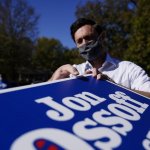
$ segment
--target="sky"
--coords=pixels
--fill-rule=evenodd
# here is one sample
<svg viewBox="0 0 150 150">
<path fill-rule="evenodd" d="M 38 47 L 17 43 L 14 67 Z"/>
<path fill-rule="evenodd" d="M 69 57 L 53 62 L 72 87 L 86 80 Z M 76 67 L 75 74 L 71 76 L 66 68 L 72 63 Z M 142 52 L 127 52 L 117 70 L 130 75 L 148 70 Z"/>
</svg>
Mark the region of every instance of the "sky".
<svg viewBox="0 0 150 150">
<path fill-rule="evenodd" d="M 38 15 L 40 15 L 39 21 L 38 24 L 38 29 L 39 33 L 38 36 L 41 37 L 54 38 L 58 40 L 66 47 L 71 48 L 75 47 L 75 45 L 72 39 L 71 40 L 70 29 L 70 25 L 74 22 L 76 18 L 75 15 L 76 7 L 78 4 L 82 5 L 88 0 L 28 0 L 29 5 L 31 5 L 35 10 Z"/>
</svg>

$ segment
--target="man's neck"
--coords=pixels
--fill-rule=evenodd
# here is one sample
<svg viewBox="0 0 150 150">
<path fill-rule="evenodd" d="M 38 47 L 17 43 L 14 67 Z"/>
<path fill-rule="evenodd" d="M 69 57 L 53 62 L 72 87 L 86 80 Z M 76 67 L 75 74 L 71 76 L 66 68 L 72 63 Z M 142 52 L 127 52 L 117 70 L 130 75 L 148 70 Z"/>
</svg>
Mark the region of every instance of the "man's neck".
<svg viewBox="0 0 150 150">
<path fill-rule="evenodd" d="M 106 59 L 106 54 L 107 53 L 103 54 L 103 57 L 95 59 L 94 61 L 90 62 L 93 67 L 97 69 L 99 69 L 101 66 L 102 68 L 102 66 Z"/>
</svg>

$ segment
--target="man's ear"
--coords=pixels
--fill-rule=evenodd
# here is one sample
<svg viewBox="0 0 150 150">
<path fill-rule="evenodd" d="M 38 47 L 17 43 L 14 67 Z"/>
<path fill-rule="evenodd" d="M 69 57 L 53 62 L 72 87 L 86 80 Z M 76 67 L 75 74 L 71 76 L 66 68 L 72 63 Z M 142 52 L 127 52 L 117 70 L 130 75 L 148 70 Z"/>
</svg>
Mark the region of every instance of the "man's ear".
<svg viewBox="0 0 150 150">
<path fill-rule="evenodd" d="M 107 30 L 105 29 L 106 28 L 98 24 L 95 24 L 94 27 L 95 31 L 99 34 L 98 36 L 98 40 L 100 40 L 103 46 L 105 45 L 106 46 L 108 41 L 107 32 Z"/>
<path fill-rule="evenodd" d="M 102 42 L 103 41 L 106 39 L 107 35 L 106 31 L 102 31 L 100 35 L 99 34 L 99 38 Z"/>
</svg>

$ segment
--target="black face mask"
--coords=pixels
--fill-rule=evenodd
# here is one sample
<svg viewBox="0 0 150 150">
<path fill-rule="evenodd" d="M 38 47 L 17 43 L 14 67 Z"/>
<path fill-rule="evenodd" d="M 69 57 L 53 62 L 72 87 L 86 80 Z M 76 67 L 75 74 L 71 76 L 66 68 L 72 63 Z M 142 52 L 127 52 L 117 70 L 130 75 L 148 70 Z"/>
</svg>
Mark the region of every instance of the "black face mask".
<svg viewBox="0 0 150 150">
<path fill-rule="evenodd" d="M 97 58 L 101 56 L 101 52 L 102 54 L 100 47 L 101 49 L 101 45 L 99 39 L 99 37 L 97 40 L 89 42 L 80 47 L 79 48 L 79 52 L 82 57 L 86 60 L 88 61 L 92 61 Z"/>
</svg>

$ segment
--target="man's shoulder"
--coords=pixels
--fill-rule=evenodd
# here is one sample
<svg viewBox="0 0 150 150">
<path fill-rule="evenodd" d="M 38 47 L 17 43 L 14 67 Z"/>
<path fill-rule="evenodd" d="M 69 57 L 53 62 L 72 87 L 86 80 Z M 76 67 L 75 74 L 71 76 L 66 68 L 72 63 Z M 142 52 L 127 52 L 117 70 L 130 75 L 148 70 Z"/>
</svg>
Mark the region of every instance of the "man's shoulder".
<svg viewBox="0 0 150 150">
<path fill-rule="evenodd" d="M 133 62 L 125 60 L 124 60 L 117 62 L 121 65 L 127 66 L 130 67 L 138 67 L 138 65 Z"/>
<path fill-rule="evenodd" d="M 135 65 L 133 62 L 125 60 L 119 60 L 118 63 L 122 65 Z"/>
<path fill-rule="evenodd" d="M 139 72 L 143 70 L 141 67 L 133 62 L 124 60 L 122 61 L 118 61 L 118 68 L 120 68 L 120 69 L 125 71 L 129 73 L 134 72 Z"/>
<path fill-rule="evenodd" d="M 116 67 L 121 69 L 124 70 L 128 69 L 128 70 L 132 69 L 131 70 L 134 68 L 142 68 L 133 62 L 126 60 L 121 60 L 117 58 L 111 57 L 108 53 L 107 57 L 107 60 L 116 66 Z"/>
<path fill-rule="evenodd" d="M 119 58 L 112 57 L 109 55 L 108 54 L 107 61 L 110 62 L 112 64 L 113 64 L 118 67 L 128 67 L 135 66 L 137 65 L 133 63 L 133 62 L 125 60 L 117 59 Z"/>
</svg>

